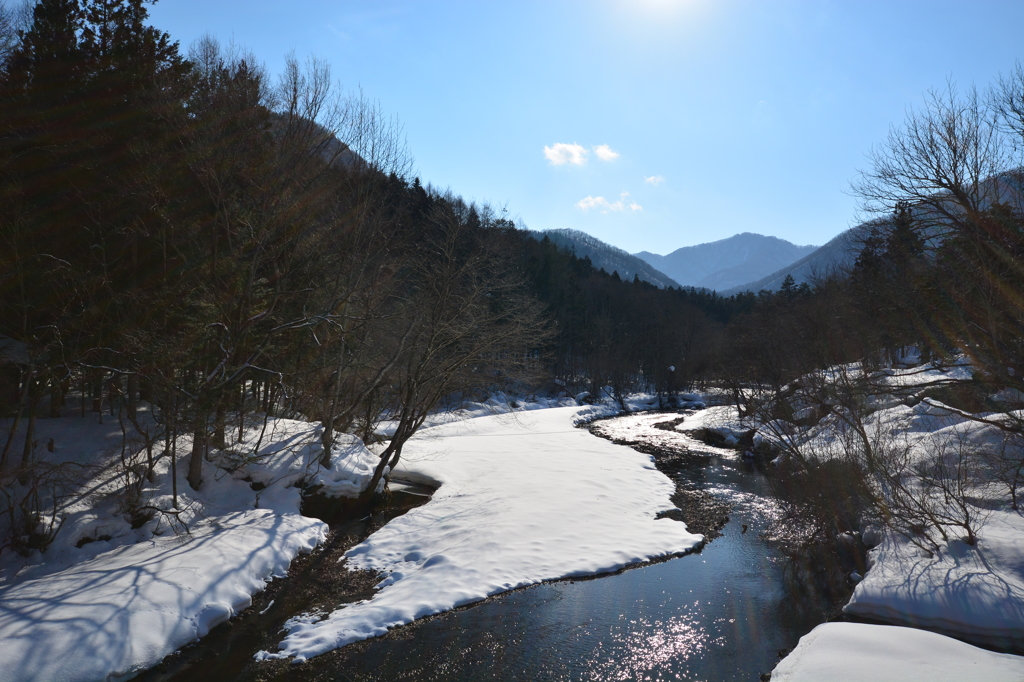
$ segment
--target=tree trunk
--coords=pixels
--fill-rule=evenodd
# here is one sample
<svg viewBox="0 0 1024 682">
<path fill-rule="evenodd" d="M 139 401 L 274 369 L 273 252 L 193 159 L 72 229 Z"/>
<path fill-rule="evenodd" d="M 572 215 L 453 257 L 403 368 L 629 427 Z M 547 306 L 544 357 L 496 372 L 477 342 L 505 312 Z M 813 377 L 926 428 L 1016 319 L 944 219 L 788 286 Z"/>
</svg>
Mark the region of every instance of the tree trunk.
<svg viewBox="0 0 1024 682">
<path fill-rule="evenodd" d="M 271 402 L 271 398 L 272 388 L 269 382 L 265 382 L 263 386 L 263 402 L 262 411 L 266 413 L 269 417 Z"/>
<path fill-rule="evenodd" d="M 135 420 L 137 415 L 137 406 L 139 387 L 138 378 L 136 374 L 129 374 L 127 378 L 127 407 L 132 420 Z"/>
<path fill-rule="evenodd" d="M 189 470 L 187 477 L 188 482 L 194 490 L 199 490 L 203 482 L 202 470 L 203 468 L 203 457 L 208 437 L 206 416 L 202 415 L 197 421 L 194 429 L 193 442 Z"/>
<path fill-rule="evenodd" d="M 116 374 L 112 374 L 107 385 L 108 391 L 108 399 L 110 414 L 112 418 L 115 414 L 115 403 L 117 400 L 118 393 L 120 392 L 120 375 Z"/>
<path fill-rule="evenodd" d="M 33 373 L 30 369 L 24 377 L 22 386 L 17 399 L 17 409 L 12 422 L 11 427 L 8 433 L 8 438 L 0 455 L 0 469 L 6 468 L 10 451 L 28 399 L 28 393 L 30 385 L 33 379 Z"/>
<path fill-rule="evenodd" d="M 27 388 L 29 394 L 28 407 L 29 411 L 26 435 L 21 465 L 24 467 L 30 463 L 33 450 L 33 440 L 35 433 L 36 410 L 39 398 L 39 393 L 37 383 L 34 378 L 30 383 Z"/>
<path fill-rule="evenodd" d="M 164 453 L 170 456 L 170 470 L 172 486 L 172 507 L 178 509 L 176 445 L 177 435 L 177 404 L 169 395 L 165 395 L 163 404 L 165 436 L 165 442 Z"/>
<path fill-rule="evenodd" d="M 244 382 L 243 383 L 239 390 L 238 395 L 237 416 L 238 414 L 238 433 L 237 442 L 242 443 L 244 439 L 245 400 L 246 388 Z"/>
<path fill-rule="evenodd" d="M 50 394 L 49 417 L 52 418 L 59 418 L 61 415 L 61 407 L 63 403 L 63 395 L 61 383 L 54 380 L 51 386 Z"/>
<path fill-rule="evenodd" d="M 21 397 L 21 383 L 22 371 L 19 367 L 15 366 L 10 371 L 11 378 L 13 379 L 12 384 L 13 389 L 11 397 L 12 401 L 15 405 L 19 404 Z"/>
<path fill-rule="evenodd" d="M 386 450 L 383 452 L 366 489 L 359 495 L 359 501 L 365 503 L 372 499 L 379 483 L 385 474 L 385 468 L 389 466 L 392 455 L 397 451 L 400 451 L 400 447 L 394 438 Z"/>
<path fill-rule="evenodd" d="M 92 409 L 93 412 L 99 413 L 102 421 L 102 375 L 96 372 L 91 383 Z"/>
<path fill-rule="evenodd" d="M 321 439 L 322 451 L 320 461 L 320 465 L 324 468 L 330 468 L 331 462 L 333 442 L 333 429 L 334 417 L 331 416 L 321 421 L 322 427 Z"/>
<path fill-rule="evenodd" d="M 177 432 L 168 423 L 168 438 L 170 445 L 170 455 L 171 459 L 170 466 L 172 482 L 172 504 L 175 509 L 178 509 L 177 473 L 176 452 L 176 446 Z"/>
<path fill-rule="evenodd" d="M 222 450 L 225 446 L 226 414 L 226 410 L 222 403 L 216 409 L 214 431 L 212 441 L 212 446 Z"/>
<path fill-rule="evenodd" d="M 372 498 L 381 479 L 385 477 L 385 469 L 390 473 L 400 460 L 401 452 L 405 442 L 411 437 L 414 431 L 413 426 L 413 421 L 403 415 L 388 447 L 383 452 L 367 487 L 360 495 L 360 501 L 365 502 Z"/>
</svg>

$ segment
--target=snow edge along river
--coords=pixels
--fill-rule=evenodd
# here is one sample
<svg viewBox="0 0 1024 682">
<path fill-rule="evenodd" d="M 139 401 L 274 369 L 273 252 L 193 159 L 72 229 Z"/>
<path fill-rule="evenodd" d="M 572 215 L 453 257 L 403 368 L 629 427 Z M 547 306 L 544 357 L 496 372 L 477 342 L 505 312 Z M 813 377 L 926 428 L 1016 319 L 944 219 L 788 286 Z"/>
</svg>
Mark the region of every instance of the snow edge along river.
<svg viewBox="0 0 1024 682">
<path fill-rule="evenodd" d="M 277 652 L 261 652 L 257 658 L 292 658 L 295 663 L 362 639 L 378 636 L 395 627 L 512 589 L 549 580 L 605 573 L 661 557 L 688 553 L 702 545 L 703 537 L 688 532 L 684 523 L 655 516 L 670 508 L 675 483 L 655 468 L 652 457 L 595 437 L 574 425 L 591 416 L 612 412 L 606 408 L 564 407 L 472 419 L 426 428 L 408 443 L 398 478 L 428 481 L 441 486 L 429 502 L 398 518 L 346 553 L 350 568 L 374 570 L 386 575 L 375 597 L 325 614 L 304 614 L 288 622 L 288 632 Z"/>
</svg>

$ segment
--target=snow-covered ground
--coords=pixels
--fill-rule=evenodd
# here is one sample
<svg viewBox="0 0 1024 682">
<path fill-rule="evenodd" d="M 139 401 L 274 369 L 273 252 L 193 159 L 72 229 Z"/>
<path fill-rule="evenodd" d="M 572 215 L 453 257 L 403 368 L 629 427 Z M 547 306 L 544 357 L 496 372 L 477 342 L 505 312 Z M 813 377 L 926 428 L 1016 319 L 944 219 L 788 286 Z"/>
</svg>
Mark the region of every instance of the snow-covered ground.
<svg viewBox="0 0 1024 682">
<path fill-rule="evenodd" d="M 963 542 L 964 528 L 947 526 L 948 541 L 934 536 L 939 544 L 924 550 L 896 532 L 881 533 L 881 541 L 869 554 L 869 570 L 844 611 L 851 615 L 937 630 L 995 646 L 1024 646 L 1024 516 L 1010 509 L 1004 487 L 978 479 L 969 481 L 964 500 L 975 519 L 978 539 L 974 546 Z M 985 471 L 985 460 L 977 455 L 1004 447 L 1004 434 L 992 425 L 974 418 L 996 421 L 1006 416 L 990 412 L 967 417 L 935 400 L 926 399 L 912 407 L 901 404 L 875 411 L 864 422 L 868 434 L 908 460 L 908 473 L 916 464 L 944 461 L 952 468 L 966 466 L 971 479 Z M 835 432 L 842 431 L 843 421 L 827 418 L 806 432 L 805 448 L 842 457 L 849 441 Z M 916 377 L 928 377 L 922 371 Z"/>
<path fill-rule="evenodd" d="M 204 489 L 193 493 L 185 480 L 189 442 L 179 442 L 178 492 L 184 533 L 161 514 L 134 530 L 112 491 L 118 486 L 121 434 L 118 424 L 97 424 L 91 416 L 38 421 L 40 444 L 53 438 L 52 463 L 97 463 L 83 495 L 59 511 L 63 527 L 45 553 L 0 553 L 0 680 L 96 680 L 127 675 L 150 666 L 248 606 L 267 581 L 286 572 L 292 558 L 322 542 L 327 526 L 299 514 L 301 479 L 332 495 L 354 495 L 364 488 L 377 458 L 356 439 L 343 436 L 326 471 L 317 467 L 319 432 L 313 423 L 272 419 L 256 453 L 259 429 L 246 432 L 246 441 L 213 458 L 233 471 L 206 462 Z M 702 541 L 678 522 L 654 517 L 669 506 L 674 485 L 654 468 L 650 457 L 596 438 L 573 424 L 619 411 L 613 403 L 575 407 L 573 399 L 516 401 L 499 396 L 438 416 L 407 445 L 398 477 L 441 485 L 430 502 L 393 521 L 349 553 L 349 566 L 385 573 L 375 598 L 328 613 L 312 613 L 293 619 L 278 650 L 261 655 L 301 660 L 416 619 L 538 581 L 606 572 L 649 559 L 688 551 Z M 1020 639 L 1024 626 L 1024 519 L 980 488 L 976 496 L 987 518 L 975 547 L 954 538 L 927 555 L 898 535 L 883 535 L 847 609 L 853 615 L 937 629 L 971 639 Z M 964 665 L 962 679 L 999 679 L 1005 670 L 1017 680 L 1021 658 L 985 653 L 942 635 L 894 627 L 831 624 L 817 629 L 776 669 L 776 679 L 879 679 L 877 671 L 898 671 L 897 679 L 956 679 Z M 880 433 L 901 438 L 916 458 L 948 445 L 979 449 L 999 437 L 993 428 L 929 400 L 912 405 L 880 401 L 867 424 Z M 706 428 L 737 437 L 757 424 L 736 418 L 733 407 L 705 409 L 676 428 Z M 910 391 L 943 375 L 970 376 L 967 366 L 898 370 L 885 377 Z M 791 441 L 825 450 L 843 441 L 834 434 L 835 421 L 808 427 L 784 426 Z M 148 504 L 170 510 L 171 483 L 168 459 L 162 458 L 142 493 Z M 858 662 L 839 665 L 848 676 L 832 676 L 830 664 L 859 656 L 872 674 L 859 674 Z M 653 408 L 653 395 L 631 400 L 631 409 Z M 898 667 L 888 662 L 901 651 L 909 652 Z M 928 648 L 942 650 L 931 658 L 916 654 Z"/>
<path fill-rule="evenodd" d="M 897 536 L 889 536 L 870 556 L 872 566 L 843 611 L 851 615 L 887 622 L 926 628 L 956 635 L 971 640 L 1003 646 L 1010 642 L 1024 646 L 1024 518 L 1016 512 L 996 511 L 988 518 L 975 547 L 956 539 L 949 541 L 938 552 L 926 553 Z"/>
<path fill-rule="evenodd" d="M 1018 682 L 1024 679 L 1024 657 L 995 653 L 944 636 L 913 628 L 853 623 L 825 623 L 800 639 L 798 646 L 771 672 L 771 682 L 908 682 L 920 680 L 930 682 Z"/>
<path fill-rule="evenodd" d="M 675 485 L 654 467 L 651 457 L 595 437 L 572 424 L 580 419 L 610 411 L 600 407 L 569 407 L 474 419 L 425 429 L 408 443 L 398 477 L 441 484 L 430 502 L 403 515 L 348 552 L 349 566 L 386 573 L 374 598 L 325 614 L 308 614 L 291 620 L 279 651 L 261 656 L 305 659 L 358 640 L 383 634 L 389 628 L 524 585 L 557 578 L 598 574 L 656 557 L 686 552 L 697 546 L 703 539 L 687 532 L 684 524 L 669 519 L 655 520 L 656 513 L 672 507 L 669 501 Z"/>
<path fill-rule="evenodd" d="M 91 416 L 42 419 L 38 422 L 40 440 L 55 439 L 53 462 L 98 462 L 93 480 L 84 486 L 85 494 L 59 511 L 65 523 L 47 550 L 24 557 L 8 550 L 0 555 L 0 678 L 6 682 L 38 680 L 89 681 L 120 677 L 154 665 L 165 656 L 200 637 L 247 606 L 268 580 L 285 574 L 292 559 L 300 552 L 308 552 L 325 538 L 326 524 L 299 514 L 300 490 L 293 485 L 303 478 L 334 494 L 356 494 L 365 487 L 376 459 L 355 437 L 341 437 L 330 470 L 322 470 L 315 464 L 320 452 L 317 426 L 300 421 L 271 419 L 258 452 L 253 452 L 261 429 L 255 429 L 233 450 L 251 454 L 230 473 L 207 462 L 202 490 L 194 493 L 185 480 L 187 456 L 178 465 L 179 518 L 189 532 L 173 528 L 161 514 L 134 530 L 112 493 L 120 470 L 120 426 L 99 423 Z M 170 462 L 163 458 L 156 465 L 155 478 L 142 492 L 148 504 L 171 510 Z M 188 452 L 188 439 L 182 439 L 178 452 Z"/>
<path fill-rule="evenodd" d="M 901 462 L 909 490 L 927 490 L 914 481 L 919 467 L 945 466 L 962 479 L 961 501 L 972 515 L 978 541 L 973 545 L 962 541 L 966 529 L 952 524 L 945 527 L 946 538 L 932 532 L 933 543 L 865 524 L 864 538 L 869 547 L 868 570 L 843 612 L 857 617 L 932 630 L 989 646 L 1024 647 L 1024 516 L 1010 508 L 1006 487 L 994 482 L 990 468 L 994 452 L 1013 458 L 1012 448 L 1019 448 L 995 425 L 1004 420 L 1021 420 L 1021 412 L 967 414 L 919 393 L 924 386 L 971 379 L 971 367 L 961 360 L 950 367 L 923 366 L 879 372 L 874 383 L 900 389 L 897 394 L 881 394 L 866 401 L 872 410 L 859 424 L 871 440 L 875 455 Z M 830 679 L 1024 679 L 1024 657 L 991 654 L 944 635 L 905 628 L 830 623 L 817 629 L 774 671 L 772 679 L 797 680 Z M 775 422 L 761 428 L 759 435 L 819 457 L 846 457 L 861 444 L 849 419 L 833 413 L 811 427 Z M 958 512 L 956 499 L 935 491 L 931 493 L 934 507 Z M 850 367 L 833 370 L 835 376 L 855 376 L 860 369 Z M 992 400 L 1013 404 L 1000 393 Z M 800 408 L 798 392 L 793 405 Z"/>
</svg>

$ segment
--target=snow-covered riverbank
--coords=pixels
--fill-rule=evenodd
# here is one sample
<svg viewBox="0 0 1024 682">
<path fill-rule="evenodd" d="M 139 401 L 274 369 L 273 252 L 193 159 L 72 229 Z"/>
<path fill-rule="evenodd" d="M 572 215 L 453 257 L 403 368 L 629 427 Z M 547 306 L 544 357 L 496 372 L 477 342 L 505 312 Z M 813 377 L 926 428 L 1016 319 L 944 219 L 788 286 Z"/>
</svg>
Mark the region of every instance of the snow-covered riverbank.
<svg viewBox="0 0 1024 682">
<path fill-rule="evenodd" d="M 776 682 L 907 682 L 920 680 L 931 682 L 964 682 L 969 680 L 989 682 L 1018 682 L 1024 678 L 1024 657 L 995 653 L 934 633 L 912 628 L 838 622 L 822 624 L 801 639 L 799 645 L 772 671 L 771 680 Z"/>
<path fill-rule="evenodd" d="M 1021 423 L 1020 396 L 1009 390 L 988 396 L 980 413 L 942 403 L 935 394 L 956 402 L 955 385 L 971 392 L 972 367 L 963 357 L 952 364 L 883 369 L 866 378 L 858 365 L 835 367 L 795 381 L 787 400 L 799 425 L 778 419 L 768 424 L 753 424 L 758 430 L 755 438 L 777 443 L 785 458 L 801 461 L 848 461 L 869 449 L 890 477 L 875 481 L 878 496 L 892 504 L 890 517 L 868 511 L 860 518 L 858 535 L 869 549 L 865 576 L 850 575 L 857 584 L 845 614 L 892 625 L 863 625 L 853 630 L 832 623 L 815 629 L 776 670 L 785 679 L 883 679 L 864 672 L 886 670 L 892 679 L 1001 679 L 999 670 L 1012 670 L 1011 679 L 1024 679 L 1024 657 L 991 655 L 945 635 L 1001 650 L 1021 651 L 1024 639 L 1024 516 L 1012 508 L 1003 465 L 1021 460 L 1021 440 L 1003 427 Z M 857 414 L 835 404 L 815 402 L 813 391 L 827 393 L 833 385 L 845 388 L 858 384 L 867 387 Z M 858 660 L 858 665 L 838 665 L 826 676 L 819 664 L 830 657 L 836 662 Z M 939 649 L 933 657 L 918 655 L 924 646 Z M 898 666 L 893 664 L 894 650 L 908 654 Z M 977 674 L 958 677 L 966 661 Z M 740 420 L 724 418 L 726 428 L 740 426 Z M 901 497 L 894 499 L 888 486 L 897 486 Z M 865 642 L 887 642 L 887 646 L 867 646 Z M 897 625 L 935 631 L 926 633 Z"/>
<path fill-rule="evenodd" d="M 966 476 L 966 502 L 977 520 L 978 540 L 973 546 L 961 540 L 959 527 L 948 528 L 949 539 L 926 551 L 901 534 L 866 525 L 869 571 L 858 582 L 844 612 L 850 616 L 892 625 L 830 623 L 818 627 L 776 668 L 773 679 L 796 680 L 850 680 L 881 679 L 879 670 L 892 675 L 883 679 L 1024 679 L 1024 657 L 993 653 L 964 642 L 1017 651 L 1024 647 L 1024 515 L 1011 509 L 1004 490 L 980 476 Z M 995 425 L 1001 419 L 1020 420 L 1022 412 L 967 414 L 929 398 L 918 398 L 919 386 L 950 380 L 969 380 L 970 368 L 962 363 L 950 368 L 919 367 L 886 371 L 883 383 L 899 390 L 898 394 L 879 396 L 865 422 L 867 430 L 881 440 L 903 447 L 910 461 L 926 462 L 938 452 L 954 460 L 969 453 L 971 467 L 985 467 L 986 461 L 974 454 L 1015 447 Z M 843 456 L 849 443 L 844 421 L 828 417 L 809 427 L 777 422 L 765 426 L 750 418 L 739 419 L 734 407 L 720 405 L 688 417 L 675 427 L 682 431 L 711 430 L 728 443 L 753 429 L 755 441 L 787 439 L 789 444 L 817 456 Z M 935 655 L 920 654 L 931 647 Z M 906 655 L 895 664 L 901 650 Z"/>
<path fill-rule="evenodd" d="M 92 680 L 120 678 L 151 666 L 245 608 L 271 578 L 285 574 L 292 558 L 322 542 L 327 525 L 300 515 L 300 479 L 338 495 L 357 494 L 364 486 L 376 458 L 356 438 L 342 438 L 330 470 L 318 469 L 318 427 L 294 420 L 271 419 L 257 456 L 227 471 L 207 462 L 203 490 L 193 493 L 184 479 L 186 459 L 178 465 L 179 516 L 189 533 L 177 533 L 160 515 L 136 529 L 106 493 L 118 471 L 120 427 L 84 418 L 40 420 L 40 437 L 56 439 L 54 461 L 102 463 L 86 494 L 60 512 L 65 524 L 48 550 L 24 558 L 8 551 L 0 564 L 0 680 Z M 320 634 L 311 639 L 304 634 L 343 622 L 360 637 L 517 586 L 560 577 L 605 572 L 654 557 L 688 551 L 702 540 L 676 521 L 653 519 L 658 512 L 671 507 L 672 484 L 651 465 L 649 457 L 595 438 L 573 426 L 580 419 L 616 412 L 614 406 L 550 408 L 554 402 L 532 401 L 511 415 L 507 400 L 499 399 L 439 417 L 407 446 L 403 476 L 443 484 L 434 502 L 407 520 L 390 525 L 352 553 L 349 563 L 389 574 L 376 598 L 314 625 L 313 616 L 296 620 L 281 655 L 309 656 L 354 639 L 334 636 L 326 647 Z M 149 503 L 170 509 L 170 463 L 161 458 L 144 492 Z M 248 440 L 235 450 L 254 447 Z"/>
<path fill-rule="evenodd" d="M 294 484 L 305 479 L 337 495 L 352 494 L 364 489 L 376 458 L 354 437 L 342 437 L 334 452 L 331 470 L 318 469 L 318 429 L 311 423 L 281 419 L 270 419 L 257 455 L 230 472 L 204 461 L 206 484 L 196 493 L 185 482 L 186 465 L 178 465 L 178 526 L 162 514 L 134 529 L 112 491 L 119 474 L 121 433 L 117 424 L 97 424 L 93 415 L 39 421 L 39 437 L 55 441 L 52 461 L 97 465 L 95 476 L 78 498 L 59 511 L 64 524 L 47 550 L 22 557 L 9 550 L 0 556 L 0 680 L 7 682 L 54 680 L 89 682 L 126 676 L 149 667 L 249 606 L 252 595 L 265 587 L 267 581 L 285 574 L 295 555 L 312 550 L 326 536 L 326 523 L 300 515 L 301 491 Z M 143 493 L 148 504 L 172 510 L 169 461 L 161 459 Z M 253 449 L 262 429 L 257 429 L 236 450 Z"/>
<path fill-rule="evenodd" d="M 655 468 L 648 456 L 594 437 L 572 424 L 595 409 L 568 407 L 473 419 L 423 430 L 407 446 L 401 478 L 426 480 L 441 486 L 430 502 L 403 515 L 348 553 L 350 566 L 381 571 L 388 575 L 373 599 L 326 614 L 310 614 L 294 619 L 279 651 L 265 656 L 308 658 L 408 622 L 520 586 L 564 577 L 600 574 L 657 557 L 686 552 L 698 546 L 702 537 L 688 533 L 684 524 L 668 519 L 655 520 L 657 513 L 672 507 L 669 498 L 676 486 Z"/>
<path fill-rule="evenodd" d="M 175 534 L 159 517 L 133 530 L 121 511 L 104 501 L 105 482 L 115 471 L 119 429 L 87 419 L 40 420 L 42 438 L 56 437 L 55 460 L 83 461 L 99 450 L 108 451 L 108 468 L 98 473 L 89 495 L 62 511 L 65 526 L 48 552 L 22 558 L 7 552 L 0 563 L 0 680 L 110 680 L 148 667 L 248 606 L 270 578 L 285 574 L 292 559 L 323 540 L 325 524 L 299 514 L 301 478 L 339 494 L 356 494 L 363 486 L 376 458 L 357 439 L 342 439 L 331 470 L 317 469 L 317 427 L 304 422 L 272 419 L 258 457 L 229 473 L 208 463 L 203 492 L 192 493 L 180 465 L 178 487 L 189 534 Z M 332 612 L 307 613 L 292 620 L 279 649 L 261 655 L 301 660 L 420 618 L 520 586 L 564 577 L 599 574 L 653 558 L 689 551 L 701 541 L 680 523 L 654 517 L 669 507 L 674 484 L 654 468 L 649 456 L 597 438 L 573 425 L 580 420 L 616 413 L 616 406 L 568 407 L 545 401 L 521 404 L 511 414 L 508 399 L 500 398 L 437 418 L 408 444 L 399 477 L 441 485 L 431 502 L 399 518 L 349 552 L 349 566 L 382 572 L 386 576 L 374 598 Z M 860 584 L 848 610 L 893 622 L 923 625 L 961 634 L 989 630 L 1013 637 L 1020 632 L 1023 570 L 1019 549 L 1024 534 L 1019 515 L 995 511 L 975 548 L 953 540 L 947 550 L 925 557 L 890 538 L 873 551 L 874 567 Z M 785 679 L 816 679 L 824 659 L 855 656 L 867 666 L 884 666 L 895 650 L 914 651 L 935 642 L 957 661 L 912 656 L 900 666 L 903 678 L 934 677 L 934 669 L 955 670 L 966 661 L 976 670 L 1014 673 L 1024 658 L 988 654 L 935 634 L 875 624 L 848 631 L 829 624 L 817 629 L 775 671 Z M 735 435 L 751 427 L 731 418 L 731 407 L 700 411 L 676 428 L 708 428 Z M 170 470 L 162 459 L 146 495 L 162 506 L 170 492 Z M 897 648 L 860 645 L 879 639 Z M 852 663 L 845 679 L 862 679 Z M 651 407 L 638 399 L 632 409 Z"/>
</svg>

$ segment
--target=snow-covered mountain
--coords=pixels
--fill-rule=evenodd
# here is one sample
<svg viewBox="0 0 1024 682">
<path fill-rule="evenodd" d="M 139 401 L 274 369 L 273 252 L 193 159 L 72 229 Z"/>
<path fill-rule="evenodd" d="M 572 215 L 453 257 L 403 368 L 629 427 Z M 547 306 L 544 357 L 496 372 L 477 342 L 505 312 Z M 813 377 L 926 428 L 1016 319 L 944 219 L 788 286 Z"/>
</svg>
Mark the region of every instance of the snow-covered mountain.
<svg viewBox="0 0 1024 682">
<path fill-rule="evenodd" d="M 609 273 L 616 272 L 624 280 L 632 280 L 636 275 L 642 280 L 662 288 L 678 287 L 679 283 L 644 260 L 621 249 L 608 244 L 586 233 L 570 229 L 555 229 L 543 231 L 529 231 L 534 238 L 541 240 L 546 237 L 563 249 L 572 252 L 579 258 L 589 257 L 595 268 L 602 268 Z"/>
<path fill-rule="evenodd" d="M 635 255 L 669 276 L 684 286 L 702 287 L 720 292 L 766 276 L 807 256 L 816 250 L 816 246 L 798 246 L 779 238 L 750 233 L 742 233 L 723 240 L 678 249 L 666 255 L 659 255 L 644 251 Z"/>
</svg>

